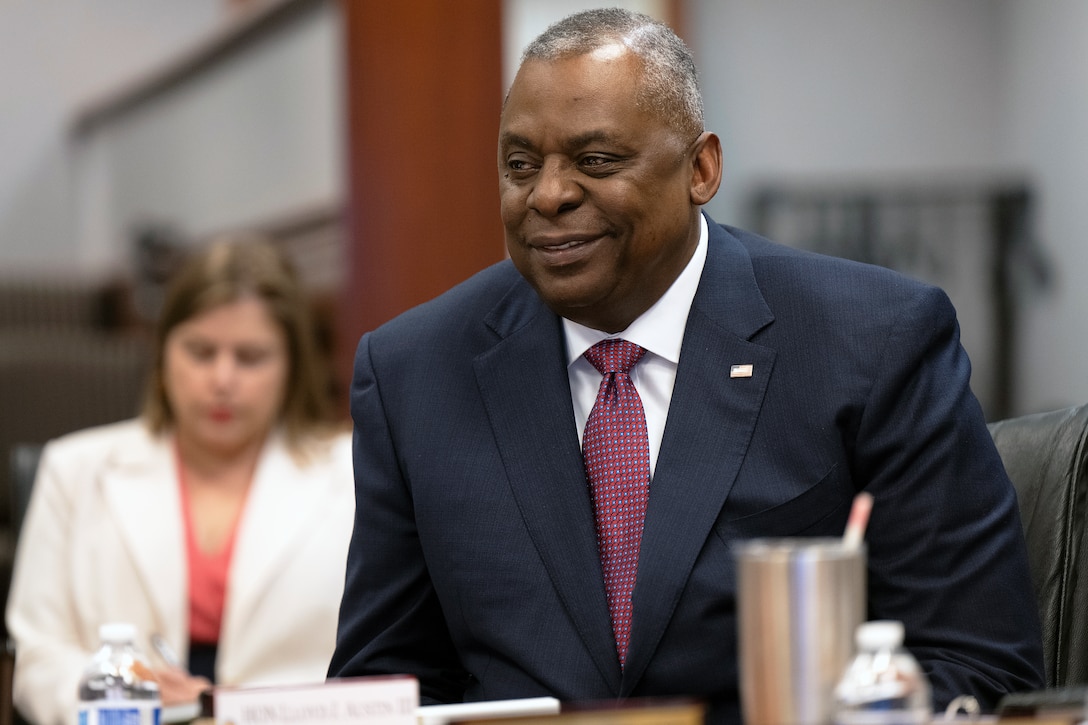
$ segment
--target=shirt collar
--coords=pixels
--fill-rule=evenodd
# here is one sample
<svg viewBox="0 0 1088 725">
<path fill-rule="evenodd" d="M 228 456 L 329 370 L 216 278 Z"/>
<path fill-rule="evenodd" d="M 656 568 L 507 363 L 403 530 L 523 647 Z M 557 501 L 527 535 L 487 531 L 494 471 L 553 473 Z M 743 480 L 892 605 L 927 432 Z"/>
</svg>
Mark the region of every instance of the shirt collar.
<svg viewBox="0 0 1088 725">
<path fill-rule="evenodd" d="M 562 317 L 567 349 L 568 365 L 582 356 L 586 350 L 602 340 L 612 338 L 622 338 L 636 344 L 674 364 L 678 364 L 685 326 L 692 302 L 695 295 L 706 259 L 708 244 L 708 227 L 705 217 L 700 213 L 700 229 L 697 247 L 687 265 L 670 287 L 653 306 L 637 318 L 624 330 L 615 334 L 608 334 Z"/>
</svg>

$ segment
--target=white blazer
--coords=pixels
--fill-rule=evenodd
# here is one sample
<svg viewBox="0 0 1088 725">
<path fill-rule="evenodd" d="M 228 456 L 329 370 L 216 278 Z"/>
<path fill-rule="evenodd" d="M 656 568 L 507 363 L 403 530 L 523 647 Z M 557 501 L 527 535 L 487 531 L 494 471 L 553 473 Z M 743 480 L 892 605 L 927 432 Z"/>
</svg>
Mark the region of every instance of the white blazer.
<svg viewBox="0 0 1088 725">
<path fill-rule="evenodd" d="M 8 627 L 16 647 L 14 694 L 16 705 L 29 720 L 40 725 L 68 725 L 74 717 L 79 676 L 98 645 L 98 626 L 107 621 L 126 621 L 137 625 L 143 650 L 160 665 L 148 639 L 154 632 L 164 636 L 184 659 L 189 639 L 186 551 L 172 438 L 151 436 L 141 422 L 133 420 L 74 433 L 46 444 L 19 542 L 7 612 Z M 350 435 L 337 435 L 331 448 L 300 467 L 277 434 L 265 445 L 239 525 L 230 569 L 216 667 L 217 684 L 286 684 L 324 681 L 333 649 L 355 506 Z"/>
</svg>

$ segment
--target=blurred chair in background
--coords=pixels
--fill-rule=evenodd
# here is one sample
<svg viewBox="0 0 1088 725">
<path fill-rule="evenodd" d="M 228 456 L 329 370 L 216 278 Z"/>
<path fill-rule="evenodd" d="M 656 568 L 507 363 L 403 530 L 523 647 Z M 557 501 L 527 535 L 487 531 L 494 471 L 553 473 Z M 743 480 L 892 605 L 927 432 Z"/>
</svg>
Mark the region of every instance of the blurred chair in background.
<svg viewBox="0 0 1088 725">
<path fill-rule="evenodd" d="M 9 503 L 11 510 L 12 526 L 16 541 L 26 512 L 43 446 L 39 444 L 20 443 L 13 446 L 10 453 L 10 470 L 11 495 Z"/>
<path fill-rule="evenodd" d="M 18 533 L 42 443 L 78 428 L 116 421 L 133 415 L 138 408 L 149 360 L 148 347 L 141 330 L 130 325 L 125 310 L 125 291 L 121 286 L 74 279 L 13 277 L 0 279 L 0 605 L 6 603 Z M 22 722 L 11 706 L 11 676 L 14 655 L 4 624 L 0 630 L 5 647 L 0 665 L 0 725 Z"/>
<path fill-rule="evenodd" d="M 12 521 L 12 539 L 17 542 L 18 534 L 31 492 L 42 448 L 40 444 L 15 444 L 11 450 L 9 471 L 10 489 L 11 497 L 9 503 Z M 14 644 L 10 639 L 4 638 L 4 651 L 0 655 L 0 725 L 19 725 L 25 722 L 14 708 L 12 694 L 15 649 Z"/>
<path fill-rule="evenodd" d="M 1033 581 L 1041 615 L 1047 685 L 1053 687 L 1088 684 L 1088 555 L 1085 531 L 1088 521 L 1088 404 L 1077 407 L 1013 418 L 991 423 L 989 427 L 1007 471 L 1017 491 Z"/>
<path fill-rule="evenodd" d="M 0 494 L 0 605 L 6 601 L 16 538 L 9 462 L 14 445 L 26 444 L 43 445 L 47 440 L 84 427 L 117 421 L 137 413 L 149 363 L 149 348 L 144 330 L 127 323 L 123 291 L 116 286 L 69 279 L 8 279 L 0 280 Z"/>
</svg>

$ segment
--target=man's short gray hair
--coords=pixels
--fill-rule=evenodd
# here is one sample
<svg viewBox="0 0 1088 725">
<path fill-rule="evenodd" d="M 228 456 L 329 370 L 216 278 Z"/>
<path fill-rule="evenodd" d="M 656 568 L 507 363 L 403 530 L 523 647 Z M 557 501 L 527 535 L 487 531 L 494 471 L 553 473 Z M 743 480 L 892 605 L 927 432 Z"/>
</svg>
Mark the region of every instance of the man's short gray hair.
<svg viewBox="0 0 1088 725">
<path fill-rule="evenodd" d="M 571 15 L 553 24 L 526 47 L 521 58 L 522 63 L 532 60 L 551 61 L 584 54 L 613 43 L 620 43 L 636 54 L 644 64 L 644 77 L 638 100 L 660 115 L 685 138 L 692 140 L 704 130 L 703 107 L 695 63 L 687 46 L 667 25 L 647 15 L 617 8 L 587 10 Z"/>
</svg>

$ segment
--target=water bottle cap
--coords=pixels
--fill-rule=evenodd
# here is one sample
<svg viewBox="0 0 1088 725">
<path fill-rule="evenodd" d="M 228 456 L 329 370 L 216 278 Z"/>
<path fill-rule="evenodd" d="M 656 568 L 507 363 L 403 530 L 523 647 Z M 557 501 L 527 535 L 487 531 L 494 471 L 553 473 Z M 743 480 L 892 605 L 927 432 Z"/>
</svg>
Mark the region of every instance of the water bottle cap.
<svg viewBox="0 0 1088 725">
<path fill-rule="evenodd" d="M 901 646 L 904 638 L 904 626 L 902 622 L 890 620 L 880 620 L 862 623 L 856 630 L 855 639 L 858 648 L 864 650 L 871 650 L 881 648 L 893 648 Z"/>
<path fill-rule="evenodd" d="M 137 633 L 137 627 L 131 623 L 117 622 L 102 624 L 99 628 L 99 636 L 101 641 L 116 644 L 131 642 L 135 641 Z"/>
</svg>

